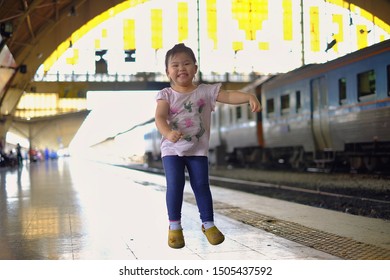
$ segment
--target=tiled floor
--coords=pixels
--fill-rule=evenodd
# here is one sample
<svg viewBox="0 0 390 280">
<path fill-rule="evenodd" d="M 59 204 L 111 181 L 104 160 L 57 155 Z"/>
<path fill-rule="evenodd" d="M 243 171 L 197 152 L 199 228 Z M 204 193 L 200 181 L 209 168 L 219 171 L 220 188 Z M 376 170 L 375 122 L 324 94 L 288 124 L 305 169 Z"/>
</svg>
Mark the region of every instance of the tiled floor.
<svg viewBox="0 0 390 280">
<path fill-rule="evenodd" d="M 333 256 L 307 247 L 244 224 L 216 213 L 216 224 L 226 236 L 225 242 L 217 246 L 211 246 L 201 232 L 198 211 L 195 205 L 187 203 L 183 204 L 183 223 L 186 246 L 182 249 L 177 250 L 167 247 L 167 233 L 168 229 L 165 205 L 164 178 L 160 176 L 147 174 L 123 168 L 87 161 L 80 161 L 70 158 L 29 164 L 18 170 L 1 170 L 0 199 L 0 259 L 25 259 L 34 260 L 44 259 L 135 260 L 165 260 L 238 259 L 243 260 L 264 259 L 269 260 L 292 259 L 338 259 Z M 218 197 L 223 197 L 222 190 L 218 190 Z"/>
</svg>

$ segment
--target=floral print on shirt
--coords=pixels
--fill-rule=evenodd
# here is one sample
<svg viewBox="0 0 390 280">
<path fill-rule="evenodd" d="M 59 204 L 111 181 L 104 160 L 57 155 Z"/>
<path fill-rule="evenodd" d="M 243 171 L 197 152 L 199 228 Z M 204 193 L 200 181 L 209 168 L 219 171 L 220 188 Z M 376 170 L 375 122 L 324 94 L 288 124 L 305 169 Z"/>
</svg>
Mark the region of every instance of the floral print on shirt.
<svg viewBox="0 0 390 280">
<path fill-rule="evenodd" d="M 184 135 L 183 135 L 182 139 L 190 142 L 194 139 L 198 140 L 204 135 L 205 131 L 202 119 L 202 112 L 206 104 L 205 99 L 201 98 L 195 102 L 192 100 L 185 101 L 181 109 L 175 108 L 170 109 L 172 115 L 176 115 L 172 121 L 171 124 L 172 129 L 182 131 Z"/>
</svg>

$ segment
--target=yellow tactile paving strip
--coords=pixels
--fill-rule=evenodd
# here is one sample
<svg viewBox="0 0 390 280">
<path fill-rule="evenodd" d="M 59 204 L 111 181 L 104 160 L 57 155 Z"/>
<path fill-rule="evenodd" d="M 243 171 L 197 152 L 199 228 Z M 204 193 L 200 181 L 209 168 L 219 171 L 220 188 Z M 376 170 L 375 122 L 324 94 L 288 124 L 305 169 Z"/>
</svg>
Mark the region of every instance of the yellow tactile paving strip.
<svg viewBox="0 0 390 280">
<path fill-rule="evenodd" d="M 247 210 L 224 203 L 214 201 L 214 207 L 215 211 L 228 217 L 252 226 L 272 233 L 276 235 L 295 242 L 330 254 L 344 259 L 357 260 L 390 260 L 390 250 L 376 246 L 356 241 L 350 238 L 340 236 L 304 226 L 296 223 L 273 218 L 253 211 Z M 194 204 L 196 203 L 192 195 L 185 195 L 185 201 Z"/>
</svg>

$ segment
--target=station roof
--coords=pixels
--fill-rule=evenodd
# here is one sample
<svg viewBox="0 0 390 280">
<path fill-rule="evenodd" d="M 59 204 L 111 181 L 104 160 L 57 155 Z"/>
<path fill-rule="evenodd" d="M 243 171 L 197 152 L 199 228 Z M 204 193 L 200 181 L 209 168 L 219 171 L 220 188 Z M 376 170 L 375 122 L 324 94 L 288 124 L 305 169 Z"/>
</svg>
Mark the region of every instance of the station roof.
<svg viewBox="0 0 390 280">
<path fill-rule="evenodd" d="M 66 0 L 0 0 L 0 23 L 4 24 L 8 23 L 12 23 L 13 33 L 11 37 L 7 40 L 7 45 L 13 55 L 16 56 L 20 53 L 22 49 L 36 39 L 40 31 L 45 27 L 59 20 L 60 16 L 65 13 L 71 15 L 72 11 L 75 12 L 75 3 L 80 1 Z"/>
<path fill-rule="evenodd" d="M 92 4 L 100 2 L 106 2 L 106 4 L 113 6 L 124 1 L 86 0 L 0 0 L 0 23 L 4 24 L 8 22 L 12 23 L 14 31 L 12 37 L 7 41 L 7 45 L 17 61 L 18 57 L 24 48 L 36 40 L 42 30 L 46 30 L 48 26 L 53 25 L 66 15 L 70 16 L 74 15 L 77 11 L 78 6 Z M 354 4 L 363 8 L 382 19 L 386 22 L 390 22 L 390 0 L 379 0 L 373 1 L 355 0 L 345 1 Z"/>
</svg>

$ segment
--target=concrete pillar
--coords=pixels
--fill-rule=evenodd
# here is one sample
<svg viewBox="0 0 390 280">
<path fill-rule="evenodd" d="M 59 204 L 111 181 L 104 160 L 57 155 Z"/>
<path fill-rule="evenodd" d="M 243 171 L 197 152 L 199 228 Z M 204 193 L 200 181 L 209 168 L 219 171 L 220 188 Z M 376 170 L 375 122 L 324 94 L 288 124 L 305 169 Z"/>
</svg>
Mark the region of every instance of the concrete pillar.
<svg viewBox="0 0 390 280">
<path fill-rule="evenodd" d="M 12 123 L 12 118 L 9 116 L 0 115 L 0 151 L 2 151 L 5 146 L 6 139 L 6 135 L 10 126 Z"/>
</svg>

